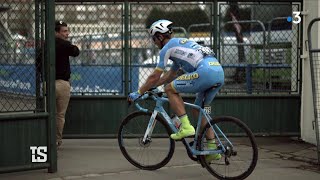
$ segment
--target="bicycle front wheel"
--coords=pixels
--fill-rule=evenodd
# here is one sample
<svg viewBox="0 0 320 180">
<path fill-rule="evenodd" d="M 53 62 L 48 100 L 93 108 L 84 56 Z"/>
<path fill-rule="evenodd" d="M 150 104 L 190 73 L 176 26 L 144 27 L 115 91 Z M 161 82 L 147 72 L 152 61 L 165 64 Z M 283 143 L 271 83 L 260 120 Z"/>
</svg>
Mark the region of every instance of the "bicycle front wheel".
<svg viewBox="0 0 320 180">
<path fill-rule="evenodd" d="M 257 163 L 258 155 L 258 150 L 253 133 L 251 131 L 243 122 L 236 118 L 227 116 L 223 116 L 219 117 L 215 117 L 211 122 L 212 126 L 216 133 L 214 138 L 218 149 L 223 149 L 222 146 L 226 151 L 221 154 L 221 158 L 217 158 L 209 162 L 207 161 L 206 156 L 200 156 L 200 160 L 201 162 L 211 174 L 220 179 L 231 180 L 240 180 L 244 179 L 250 175 L 253 171 Z M 204 150 L 208 150 L 208 145 L 206 136 L 208 131 L 212 132 L 211 127 L 209 123 L 203 129 L 200 135 L 201 140 L 198 145 L 199 149 Z"/>
<path fill-rule="evenodd" d="M 156 123 L 152 133 L 152 137 L 147 138 L 146 142 L 143 142 L 143 138 L 147 129 L 149 121 L 151 117 L 152 113 L 138 112 L 133 112 L 126 117 L 122 122 L 119 129 L 118 134 L 118 143 L 122 153 L 127 160 L 132 164 L 137 167 L 141 169 L 148 170 L 155 170 L 160 168 L 164 166 L 169 162 L 173 155 L 175 146 L 175 141 L 170 138 L 170 135 L 172 132 L 168 124 L 164 121 L 162 117 L 158 116 L 156 118 Z"/>
</svg>

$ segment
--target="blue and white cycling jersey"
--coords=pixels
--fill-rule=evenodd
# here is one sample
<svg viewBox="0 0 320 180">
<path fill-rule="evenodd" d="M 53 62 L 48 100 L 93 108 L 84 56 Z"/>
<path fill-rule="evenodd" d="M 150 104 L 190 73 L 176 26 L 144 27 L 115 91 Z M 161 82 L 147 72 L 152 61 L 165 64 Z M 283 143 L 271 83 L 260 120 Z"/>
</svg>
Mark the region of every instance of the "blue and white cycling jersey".
<svg viewBox="0 0 320 180">
<path fill-rule="evenodd" d="M 209 105 L 221 87 L 224 83 L 224 73 L 222 68 L 220 64 L 216 58 L 212 56 L 213 54 L 212 50 L 208 47 L 204 47 L 200 45 L 194 41 L 183 38 L 171 38 L 168 42 L 160 51 L 160 60 L 156 68 L 157 69 L 163 71 L 167 64 L 169 59 L 173 61 L 172 70 L 176 71 L 180 68 L 184 70 L 186 73 L 178 77 L 170 83 L 173 89 L 178 93 L 197 93 L 196 97 L 195 104 L 199 105 Z"/>
<path fill-rule="evenodd" d="M 204 57 L 204 53 L 213 53 L 211 49 L 204 47 L 200 45 L 194 41 L 188 39 L 182 38 L 173 38 L 161 49 L 160 54 L 160 60 L 157 66 L 157 69 L 162 70 L 164 70 L 166 65 L 167 65 L 169 59 L 173 60 L 173 64 L 172 69 L 176 71 L 180 68 L 181 68 L 186 72 L 191 72 L 195 71 L 199 63 Z M 206 52 L 203 51 L 206 50 Z"/>
</svg>

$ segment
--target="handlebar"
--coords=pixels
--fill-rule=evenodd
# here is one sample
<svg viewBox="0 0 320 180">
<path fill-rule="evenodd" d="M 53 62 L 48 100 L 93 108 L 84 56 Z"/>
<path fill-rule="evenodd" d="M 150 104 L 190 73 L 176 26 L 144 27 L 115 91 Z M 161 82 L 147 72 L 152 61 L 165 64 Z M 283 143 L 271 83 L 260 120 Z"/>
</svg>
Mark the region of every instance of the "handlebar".
<svg viewBox="0 0 320 180">
<path fill-rule="evenodd" d="M 137 109 L 144 112 L 148 112 L 148 109 L 144 108 L 139 105 L 139 101 L 142 101 L 150 97 L 154 100 L 155 100 L 159 97 L 162 97 L 163 96 L 163 92 L 158 91 L 156 88 L 153 88 L 147 91 L 143 94 L 137 99 L 134 102 L 135 105 Z"/>
</svg>

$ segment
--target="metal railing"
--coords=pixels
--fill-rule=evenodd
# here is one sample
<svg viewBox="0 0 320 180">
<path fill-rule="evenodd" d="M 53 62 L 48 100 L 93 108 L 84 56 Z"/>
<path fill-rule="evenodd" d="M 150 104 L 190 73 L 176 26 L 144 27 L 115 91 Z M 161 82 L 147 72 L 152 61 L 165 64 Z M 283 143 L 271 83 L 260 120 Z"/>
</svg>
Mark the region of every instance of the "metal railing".
<svg viewBox="0 0 320 180">
<path fill-rule="evenodd" d="M 262 68 L 265 72 L 265 68 L 269 68 L 271 66 L 265 65 L 265 55 L 264 57 L 266 46 L 266 32 L 264 24 L 261 21 L 257 20 L 246 20 L 244 21 L 229 21 L 223 24 L 220 29 L 220 40 L 222 48 L 221 47 L 222 50 L 220 55 L 223 67 L 226 68 L 244 68 L 245 70 L 247 92 L 248 94 L 252 94 L 253 83 L 252 82 L 252 72 L 253 68 Z M 240 27 L 241 24 L 257 24 L 261 27 L 262 33 L 262 42 L 256 41 L 258 42 L 251 42 L 247 38 L 243 37 L 243 42 L 240 43 L 236 42 L 230 42 L 230 36 L 228 39 L 224 30 L 227 25 L 229 25 L 229 24 L 233 25 L 237 25 Z M 238 48 L 238 53 L 240 56 L 239 47 L 249 47 L 262 49 L 262 55 L 263 53 L 262 60 L 262 64 L 258 58 L 258 62 L 248 62 L 246 59 L 244 62 L 232 63 L 224 63 L 225 59 L 226 59 L 225 54 L 227 53 L 225 49 L 226 46 L 234 46 Z M 246 58 L 244 53 L 243 55 L 244 57 L 239 57 L 239 62 L 241 58 Z M 265 81 L 264 84 L 266 83 Z"/>
<path fill-rule="evenodd" d="M 316 18 L 312 20 L 308 26 L 307 32 L 308 34 L 308 43 L 309 53 L 310 63 L 311 69 L 310 67 L 311 72 L 312 86 L 313 101 L 314 113 L 314 118 L 315 118 L 312 124 L 314 125 L 317 144 L 317 148 L 318 162 L 320 166 L 320 137 L 319 139 L 320 133 L 320 81 L 319 77 L 320 71 L 320 49 L 313 48 L 312 45 L 313 39 L 312 38 L 311 30 L 315 23 L 320 23 L 320 18 Z M 319 39 L 314 39 L 314 40 L 318 40 Z"/>
</svg>

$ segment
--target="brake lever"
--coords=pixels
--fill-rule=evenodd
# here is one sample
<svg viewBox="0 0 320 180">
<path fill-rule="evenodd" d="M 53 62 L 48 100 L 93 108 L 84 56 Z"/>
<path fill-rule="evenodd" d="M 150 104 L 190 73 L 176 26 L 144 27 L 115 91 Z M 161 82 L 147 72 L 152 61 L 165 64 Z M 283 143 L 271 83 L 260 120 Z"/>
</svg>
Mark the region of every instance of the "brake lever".
<svg viewBox="0 0 320 180">
<path fill-rule="evenodd" d="M 133 102 L 128 99 L 130 98 L 127 98 L 128 106 L 129 107 L 132 103 Z M 142 97 L 144 94 L 141 94 L 135 101 Z M 128 95 L 130 94 L 129 92 Z"/>
</svg>

